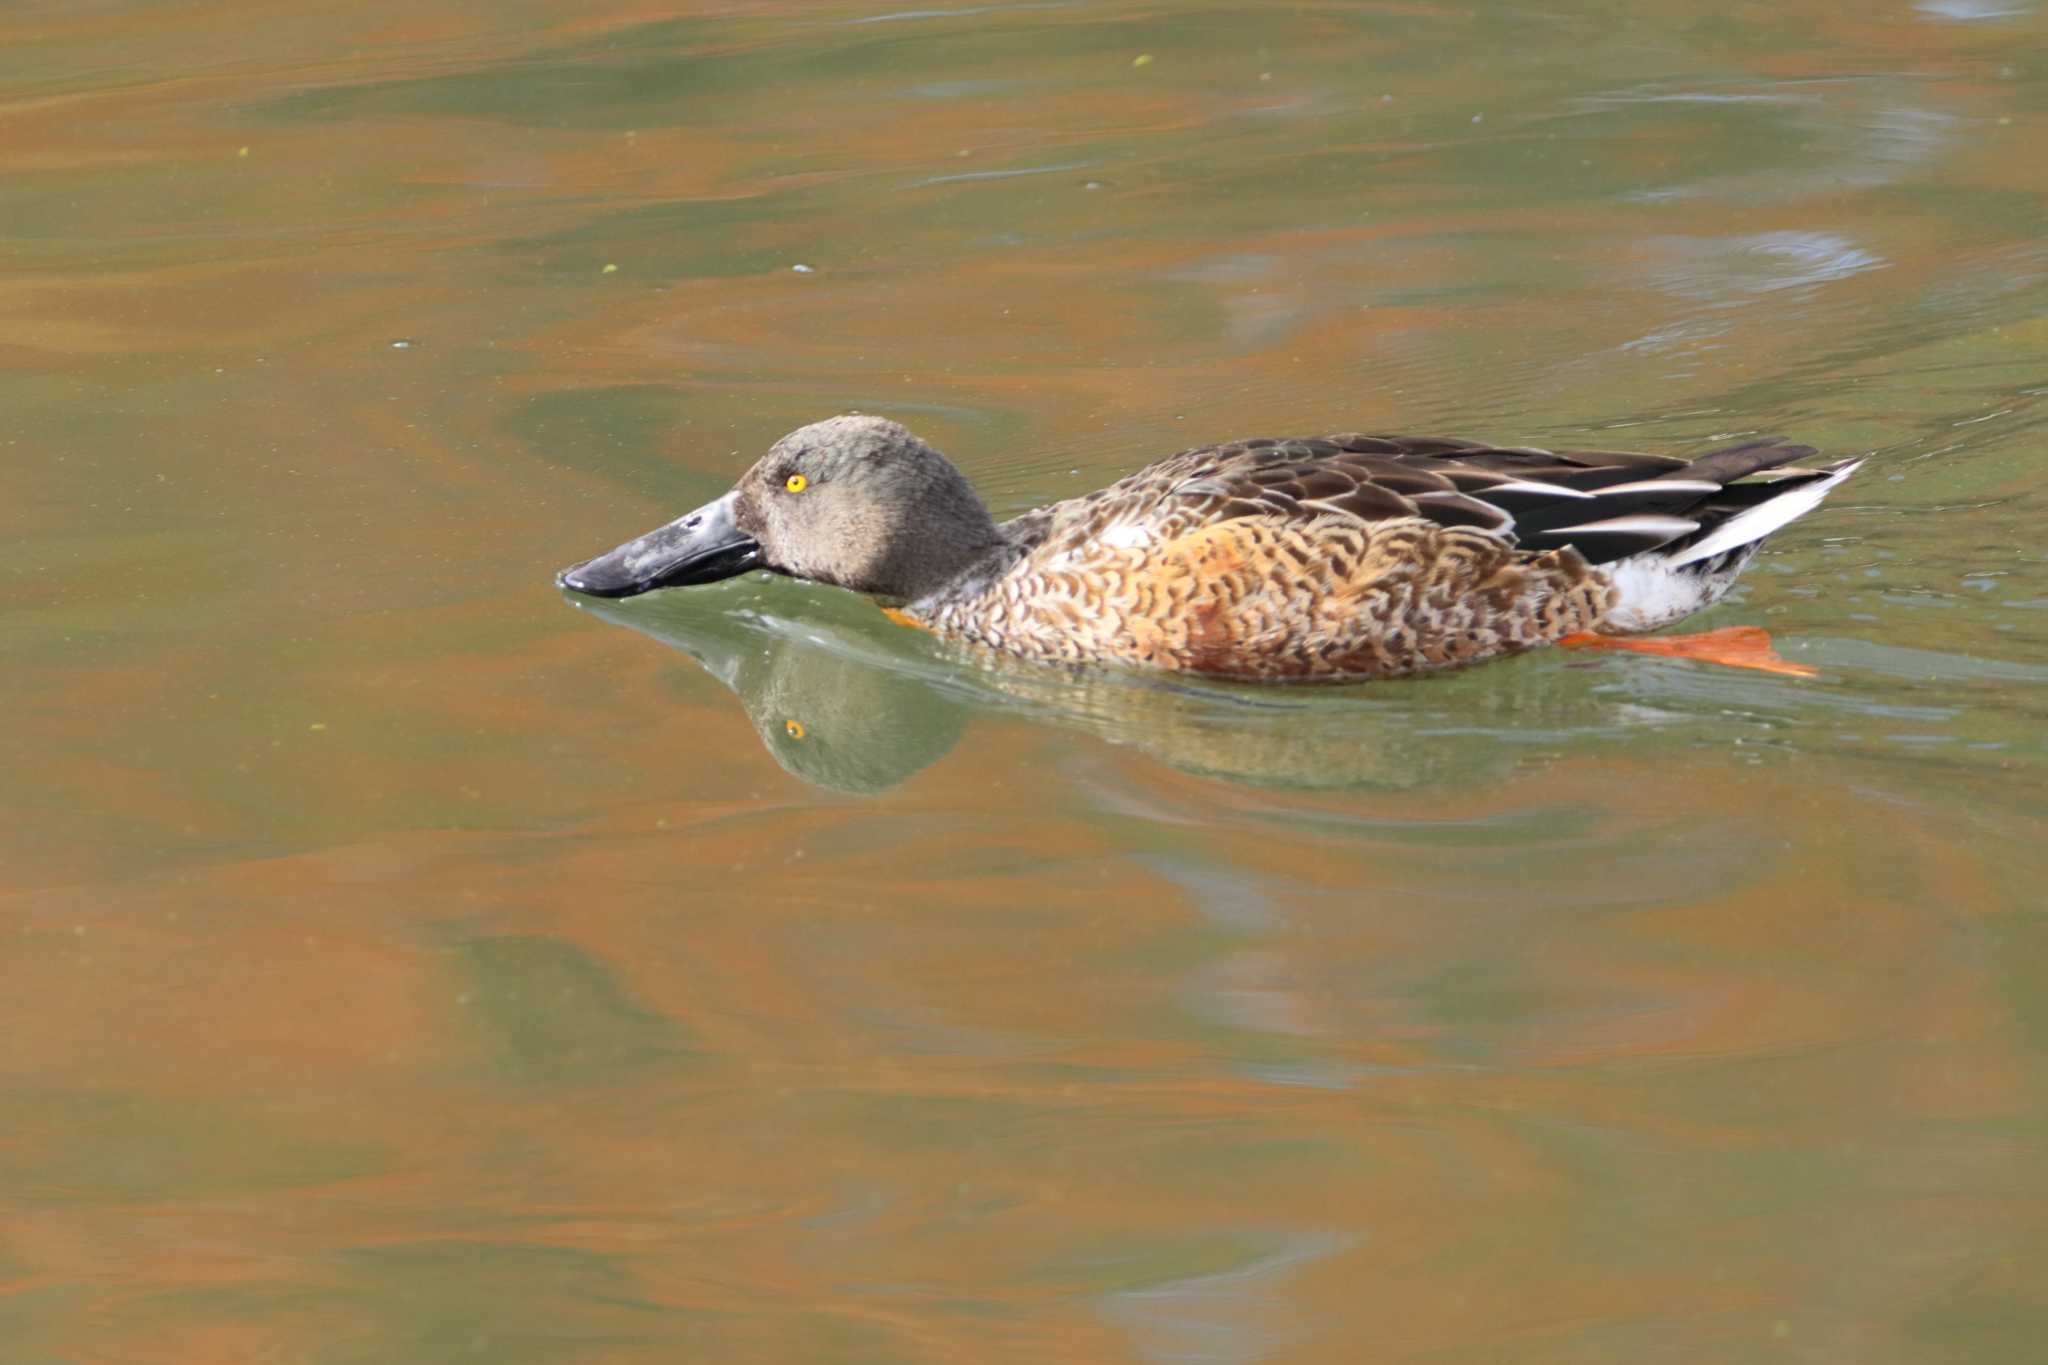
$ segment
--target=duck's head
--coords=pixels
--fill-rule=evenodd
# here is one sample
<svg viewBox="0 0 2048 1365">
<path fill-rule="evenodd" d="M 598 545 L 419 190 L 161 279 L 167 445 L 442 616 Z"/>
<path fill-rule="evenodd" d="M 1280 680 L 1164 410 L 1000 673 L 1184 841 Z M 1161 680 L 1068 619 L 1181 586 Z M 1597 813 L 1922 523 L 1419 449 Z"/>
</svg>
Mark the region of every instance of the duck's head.
<svg viewBox="0 0 2048 1365">
<path fill-rule="evenodd" d="M 912 600 L 943 586 L 1000 543 L 1000 536 L 978 495 L 949 460 L 897 423 L 873 416 L 849 415 L 814 423 L 783 436 L 724 496 L 660 528 L 560 573 L 560 585 L 593 596 L 626 597 L 658 588 L 714 582 L 758 568 L 897 600 Z"/>
</svg>

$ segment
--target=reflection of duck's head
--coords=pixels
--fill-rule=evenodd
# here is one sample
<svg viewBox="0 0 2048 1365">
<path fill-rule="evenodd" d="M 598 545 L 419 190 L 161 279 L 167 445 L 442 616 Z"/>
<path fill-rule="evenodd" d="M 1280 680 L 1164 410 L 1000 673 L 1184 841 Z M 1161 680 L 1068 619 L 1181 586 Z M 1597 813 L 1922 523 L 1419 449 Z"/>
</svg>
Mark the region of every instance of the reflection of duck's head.
<svg viewBox="0 0 2048 1365">
<path fill-rule="evenodd" d="M 896 636 L 921 639 L 905 631 L 865 632 L 831 620 L 829 609 L 798 626 L 762 608 L 774 585 L 733 585 L 753 605 L 736 610 L 727 590 L 710 603 L 678 595 L 630 604 L 586 603 L 586 610 L 653 637 L 689 655 L 739 697 L 765 748 L 786 771 L 818 786 L 854 794 L 871 794 L 891 788 L 944 755 L 956 741 L 964 724 L 960 706 L 886 651 Z"/>
<path fill-rule="evenodd" d="M 851 794 L 870 794 L 891 788 L 943 756 L 954 745 L 965 723 L 960 709 L 917 680 L 833 654 L 831 649 L 780 638 L 767 646 L 742 685 L 735 687 L 765 747 L 785 770 L 816 785 Z"/>
<path fill-rule="evenodd" d="M 563 572 L 560 584 L 587 595 L 624 598 L 661 587 L 714 582 L 758 567 L 900 601 L 916 598 L 947 584 L 1003 544 L 995 523 L 968 481 L 950 461 L 894 421 L 852 414 L 814 423 L 782 437 L 725 495 L 680 519 Z"/>
</svg>

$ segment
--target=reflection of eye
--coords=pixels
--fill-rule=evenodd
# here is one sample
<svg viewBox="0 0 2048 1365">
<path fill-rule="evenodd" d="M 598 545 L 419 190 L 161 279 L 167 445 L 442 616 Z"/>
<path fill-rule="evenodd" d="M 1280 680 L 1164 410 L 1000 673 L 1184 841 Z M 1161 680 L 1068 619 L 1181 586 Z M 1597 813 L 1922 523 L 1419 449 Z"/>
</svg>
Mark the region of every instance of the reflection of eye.
<svg viewBox="0 0 2048 1365">
<path fill-rule="evenodd" d="M 808 485 L 808 481 L 805 475 L 801 473 L 792 473 L 785 479 L 785 486 L 789 492 L 799 493 L 805 490 Z"/>
<path fill-rule="evenodd" d="M 801 741 L 806 737 L 807 731 L 803 724 L 798 720 L 792 718 L 785 722 L 785 731 L 791 739 Z M 800 480 L 802 476 L 793 476 L 793 481 Z"/>
</svg>

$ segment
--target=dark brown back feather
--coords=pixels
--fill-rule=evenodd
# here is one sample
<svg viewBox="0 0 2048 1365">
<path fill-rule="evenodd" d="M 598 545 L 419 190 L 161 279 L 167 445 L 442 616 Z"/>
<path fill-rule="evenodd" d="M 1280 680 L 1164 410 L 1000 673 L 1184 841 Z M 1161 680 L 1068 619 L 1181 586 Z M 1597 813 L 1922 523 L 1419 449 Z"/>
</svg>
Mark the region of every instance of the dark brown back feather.
<svg viewBox="0 0 2048 1365">
<path fill-rule="evenodd" d="M 1185 450 L 1156 462 L 1105 489 L 1017 519 L 1014 534 L 1079 545 L 1120 524 L 1175 535 L 1208 523 L 1246 516 L 1297 518 L 1345 514 L 1369 522 L 1409 517 L 1490 531 L 1534 552 L 1571 545 L 1596 564 L 1688 539 L 1754 502 L 1772 483 L 1727 487 L 1733 480 L 1813 454 L 1813 448 L 1767 438 L 1719 450 L 1690 462 L 1667 456 L 1621 451 L 1554 451 L 1445 437 L 1345 433 L 1311 438 L 1259 438 Z"/>
</svg>

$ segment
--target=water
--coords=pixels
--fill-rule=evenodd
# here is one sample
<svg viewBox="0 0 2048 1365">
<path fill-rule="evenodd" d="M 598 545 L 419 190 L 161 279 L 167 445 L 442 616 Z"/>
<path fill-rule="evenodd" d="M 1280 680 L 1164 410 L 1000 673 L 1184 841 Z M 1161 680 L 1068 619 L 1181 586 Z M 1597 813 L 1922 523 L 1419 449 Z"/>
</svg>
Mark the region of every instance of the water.
<svg viewBox="0 0 2048 1365">
<path fill-rule="evenodd" d="M 406 6 L 18 5 L 0 20 L 0 299 L 0 575 L 0 928 L 0 1358 L 10 1362 L 1243 1361 L 2021 1361 L 2048 1332 L 2048 1011 L 2042 1007 L 2048 561 L 2038 480 L 2048 436 L 2048 31 L 2038 4 L 1509 7 L 730 4 L 700 9 L 427 1 Z M 1638 656 L 1546 653 L 1420 683 L 1263 690 L 1023 668 L 960 654 L 833 590 L 759 578 L 605 605 L 565 599 L 552 572 L 711 497 L 782 431 L 849 407 L 897 416 L 957 458 L 1001 513 L 1098 486 L 1158 453 L 1225 436 L 1391 428 L 1686 453 L 1767 431 L 1873 461 L 1699 625 L 1764 625 L 1811 681 Z"/>
</svg>

